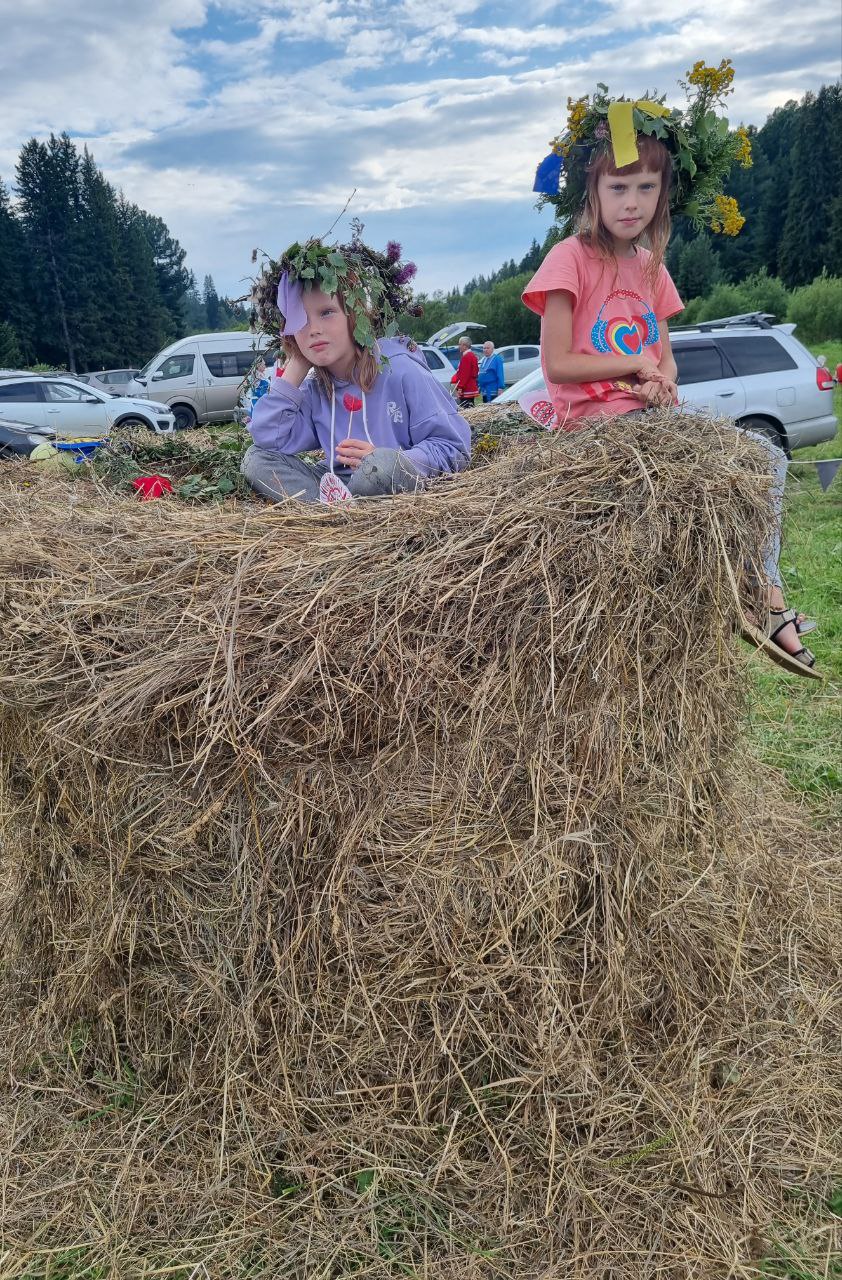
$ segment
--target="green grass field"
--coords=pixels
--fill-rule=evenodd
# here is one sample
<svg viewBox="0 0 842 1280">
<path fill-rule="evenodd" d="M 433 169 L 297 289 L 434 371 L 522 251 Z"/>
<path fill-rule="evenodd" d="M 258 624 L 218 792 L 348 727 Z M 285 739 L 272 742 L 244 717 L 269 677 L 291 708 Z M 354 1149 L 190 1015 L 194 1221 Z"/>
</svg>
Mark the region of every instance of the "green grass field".
<svg viewBox="0 0 842 1280">
<path fill-rule="evenodd" d="M 806 640 L 828 680 L 821 684 L 785 674 L 759 656 L 755 662 L 749 733 L 760 759 L 782 769 L 794 788 L 812 798 L 820 811 L 842 812 L 842 468 L 827 492 L 823 493 L 814 470 L 792 466 L 788 478 L 783 551 L 781 563 L 789 603 L 816 619 L 821 627 Z M 842 456 L 842 426 L 835 439 L 815 448 L 796 451 L 793 462 Z M 842 361 L 842 342 L 816 345 L 815 352 L 827 355 L 830 368 Z M 842 421 L 842 387 L 835 388 L 836 413 Z"/>
</svg>

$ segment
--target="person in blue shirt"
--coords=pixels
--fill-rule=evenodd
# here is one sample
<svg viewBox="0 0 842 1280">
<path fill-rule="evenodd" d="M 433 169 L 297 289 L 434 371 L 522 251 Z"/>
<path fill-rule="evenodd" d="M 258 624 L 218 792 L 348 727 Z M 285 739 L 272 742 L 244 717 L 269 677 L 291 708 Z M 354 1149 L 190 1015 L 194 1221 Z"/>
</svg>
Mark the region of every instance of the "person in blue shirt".
<svg viewBox="0 0 842 1280">
<path fill-rule="evenodd" d="M 483 357 L 479 366 L 478 383 L 484 402 L 491 402 L 504 389 L 505 385 L 503 363 L 499 354 L 495 354 L 493 341 L 486 341 L 483 346 Z"/>
</svg>

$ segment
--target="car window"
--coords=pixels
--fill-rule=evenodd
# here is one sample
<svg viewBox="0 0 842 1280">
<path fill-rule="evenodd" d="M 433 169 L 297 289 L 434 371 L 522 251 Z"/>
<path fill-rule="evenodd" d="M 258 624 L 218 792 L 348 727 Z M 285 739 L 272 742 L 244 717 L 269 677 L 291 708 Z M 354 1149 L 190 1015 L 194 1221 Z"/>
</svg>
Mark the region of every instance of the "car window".
<svg viewBox="0 0 842 1280">
<path fill-rule="evenodd" d="M 80 381 L 87 383 L 89 383 L 92 375 L 86 374 L 75 374 L 74 376 Z"/>
<path fill-rule="evenodd" d="M 29 403 L 42 401 L 38 383 L 30 380 L 22 382 L 0 382 L 0 402 L 22 402 Z"/>
<path fill-rule="evenodd" d="M 43 383 L 45 399 L 49 402 L 78 402 L 87 396 L 91 395 L 90 389 L 86 387 L 78 387 L 62 383 Z"/>
<path fill-rule="evenodd" d="M 726 367 L 721 353 L 713 342 L 703 343 L 679 343 L 675 342 L 672 348 L 677 367 L 679 384 L 683 386 L 730 377 L 732 373 Z"/>
<path fill-rule="evenodd" d="M 501 356 L 504 363 L 512 362 L 515 358 L 515 350 L 512 346 L 507 348 L 503 348 L 498 352 Z"/>
<path fill-rule="evenodd" d="M 717 345 L 723 350 L 738 375 L 745 376 L 775 371 L 797 369 L 797 363 L 772 334 L 739 336 L 724 336 L 716 338 Z"/>
<path fill-rule="evenodd" d="M 193 373 L 194 365 L 194 356 L 190 354 L 182 354 L 167 358 L 160 367 L 160 371 L 165 379 L 171 379 L 189 376 Z"/>
<path fill-rule="evenodd" d="M 437 352 L 426 349 L 423 352 L 428 368 L 433 369 L 439 369 L 446 367 L 443 358 Z"/>
<path fill-rule="evenodd" d="M 253 349 L 235 352 L 203 353 L 204 362 L 212 377 L 226 378 L 242 377 L 250 371 L 257 358 L 257 354 Z"/>
<path fill-rule="evenodd" d="M 540 351 L 538 347 L 534 346 L 521 346 L 519 349 L 519 358 L 522 359 L 538 358 L 540 355 Z"/>
</svg>

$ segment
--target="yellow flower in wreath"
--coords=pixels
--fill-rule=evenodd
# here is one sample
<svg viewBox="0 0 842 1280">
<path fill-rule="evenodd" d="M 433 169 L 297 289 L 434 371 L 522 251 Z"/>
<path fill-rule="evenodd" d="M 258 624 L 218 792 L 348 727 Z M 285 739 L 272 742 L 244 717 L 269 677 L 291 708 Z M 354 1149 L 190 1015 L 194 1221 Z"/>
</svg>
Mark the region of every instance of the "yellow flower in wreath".
<svg viewBox="0 0 842 1280">
<path fill-rule="evenodd" d="M 715 200 L 716 210 L 711 219 L 711 229 L 715 232 L 729 236 L 737 236 L 745 223 L 745 218 L 741 214 L 736 200 L 732 197 L 718 195 Z"/>
</svg>

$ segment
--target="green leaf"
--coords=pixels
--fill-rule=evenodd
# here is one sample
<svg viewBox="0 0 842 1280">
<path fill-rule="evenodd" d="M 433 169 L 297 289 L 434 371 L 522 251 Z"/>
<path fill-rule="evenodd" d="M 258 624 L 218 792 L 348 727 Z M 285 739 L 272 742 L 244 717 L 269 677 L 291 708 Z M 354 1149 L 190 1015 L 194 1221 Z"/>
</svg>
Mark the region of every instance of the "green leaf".
<svg viewBox="0 0 842 1280">
<path fill-rule="evenodd" d="M 345 258 L 341 253 L 333 251 L 327 255 L 327 262 L 331 265 L 339 269 L 344 269 L 347 265 Z"/>
<path fill-rule="evenodd" d="M 359 1193 L 363 1194 L 369 1190 L 373 1184 L 375 1179 L 375 1172 L 371 1169 L 366 1169 L 358 1172 L 355 1176 L 355 1182 L 356 1188 Z"/>
<path fill-rule="evenodd" d="M 315 270 L 311 267 L 308 266 L 300 270 L 299 274 L 301 278 L 306 279 L 315 279 Z"/>
<path fill-rule="evenodd" d="M 220 494 L 229 494 L 234 490 L 235 486 L 234 481 L 227 477 L 222 477 L 217 481 L 216 488 Z"/>
</svg>

